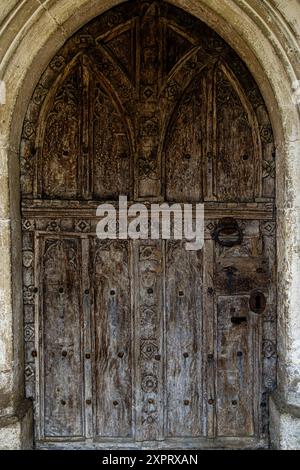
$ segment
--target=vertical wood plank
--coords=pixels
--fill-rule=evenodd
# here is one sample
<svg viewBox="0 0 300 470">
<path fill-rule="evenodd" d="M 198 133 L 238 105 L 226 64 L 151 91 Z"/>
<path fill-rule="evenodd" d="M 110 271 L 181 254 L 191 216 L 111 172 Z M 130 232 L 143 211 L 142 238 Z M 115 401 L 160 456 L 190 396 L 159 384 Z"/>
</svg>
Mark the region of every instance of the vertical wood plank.
<svg viewBox="0 0 300 470">
<path fill-rule="evenodd" d="M 249 313 L 249 296 L 220 296 L 218 300 L 217 347 L 217 374 L 216 379 L 217 385 L 216 394 L 217 432 L 217 436 L 254 436 L 257 398 L 256 394 L 258 390 L 254 383 L 257 372 L 256 358 L 258 354 L 257 348 L 258 344 L 255 340 L 255 316 Z M 233 318 L 237 319 L 235 324 Z"/>
<path fill-rule="evenodd" d="M 91 112 L 91 85 L 90 72 L 88 67 L 88 63 L 84 56 L 81 58 L 82 76 L 82 90 L 83 88 L 82 97 L 83 102 L 82 109 L 82 121 L 81 150 L 78 163 L 78 178 L 81 183 L 82 191 L 82 195 L 84 199 L 91 197 L 91 188 L 90 184 L 91 180 L 91 158 L 92 148 L 90 140 L 91 140 Z"/>
<path fill-rule="evenodd" d="M 35 410 L 36 424 L 34 431 L 35 438 L 38 440 L 45 437 L 44 415 L 44 362 L 43 333 L 44 329 L 43 318 L 43 285 L 41 281 L 43 272 L 42 264 L 41 262 L 45 248 L 45 240 L 38 235 L 40 234 L 35 234 L 34 243 L 34 263 L 35 285 L 38 289 L 37 295 L 35 297 L 35 312 L 34 316 L 35 332 L 35 348 L 37 352 L 37 357 L 35 361 L 35 382 L 36 380 L 35 389 Z"/>
<path fill-rule="evenodd" d="M 93 422 L 93 410 L 94 402 L 93 398 L 92 353 L 92 341 L 91 337 L 92 333 L 91 326 L 91 317 L 92 313 L 91 308 L 91 284 L 92 280 L 89 274 L 90 252 L 90 239 L 86 237 L 81 238 L 82 252 L 82 291 L 83 331 L 83 343 L 84 347 L 83 352 L 84 374 L 84 387 L 85 409 L 85 436 L 90 438 L 94 435 Z"/>
<path fill-rule="evenodd" d="M 97 239 L 92 242 L 91 267 L 93 290 L 93 299 L 94 317 L 93 321 L 95 338 L 94 347 L 94 370 L 95 392 L 94 400 L 95 412 L 95 432 L 98 437 L 130 437 L 132 433 L 132 385 L 131 381 L 132 367 L 131 297 L 130 288 L 129 268 L 130 264 L 128 241 L 99 240 Z"/>
<path fill-rule="evenodd" d="M 214 67 L 209 67 L 206 74 L 206 85 L 203 93 L 206 99 L 205 129 L 205 140 L 203 144 L 204 146 L 204 164 L 205 168 L 204 175 L 204 200 L 208 200 L 211 201 L 216 199 L 216 190 L 214 177 L 216 161 L 216 141 L 215 137 L 216 133 L 216 118 L 215 95 L 215 78 Z"/>
<path fill-rule="evenodd" d="M 159 146 L 162 128 L 161 115 L 161 110 L 159 97 L 161 84 L 163 62 L 162 55 L 163 46 L 162 35 L 162 25 L 159 16 L 160 5 L 154 2 L 151 4 L 142 3 L 140 8 L 139 35 L 139 46 L 137 50 L 140 54 L 139 61 L 140 66 L 139 89 L 139 102 L 135 119 L 137 150 L 136 192 L 137 198 L 159 197 L 161 194 L 161 156 L 159 152 Z"/>
<path fill-rule="evenodd" d="M 162 243 L 158 241 L 133 241 L 134 248 L 135 280 L 135 347 L 136 395 L 136 439 L 140 441 L 149 440 L 163 440 L 164 407 L 164 389 L 163 362 L 164 358 L 163 343 L 163 262 Z"/>
<path fill-rule="evenodd" d="M 34 398 L 35 394 L 36 380 L 35 381 L 36 367 L 36 359 L 32 356 L 32 352 L 36 347 L 36 338 L 38 330 L 35 327 L 35 305 L 38 297 L 35 292 L 35 287 L 38 285 L 35 278 L 36 274 L 35 267 L 36 269 L 35 245 L 34 247 L 35 237 L 34 231 L 23 231 L 23 249 L 22 253 L 23 275 L 23 295 L 24 317 L 24 339 L 25 369 L 25 393 L 27 398 Z"/>
<path fill-rule="evenodd" d="M 166 333 L 166 346 L 165 359 L 167 364 L 166 371 L 166 390 L 167 424 L 166 435 L 170 437 L 184 437 L 188 436 L 195 437 L 202 435 L 203 429 L 202 390 L 203 385 L 202 366 L 202 314 L 203 310 L 202 303 L 203 288 L 202 281 L 202 252 L 192 251 L 185 251 L 185 241 L 175 241 L 167 240 L 166 245 Z"/>
<path fill-rule="evenodd" d="M 215 437 L 216 425 L 215 402 L 216 397 L 215 382 L 215 376 L 216 348 L 215 313 L 214 266 L 215 261 L 214 248 L 214 241 L 206 238 L 205 243 L 203 257 L 204 257 L 203 264 L 204 267 L 203 272 L 203 378 L 204 382 L 203 401 L 203 408 L 205 415 L 204 424 L 204 433 L 210 438 Z"/>
<path fill-rule="evenodd" d="M 203 197 L 203 146 L 206 139 L 205 132 L 205 121 L 203 117 L 205 114 L 206 106 L 204 89 L 206 84 L 202 73 L 192 83 L 185 92 L 174 112 L 170 123 L 165 145 L 166 169 L 166 199 L 170 201 L 187 202 L 201 201 Z"/>
<path fill-rule="evenodd" d="M 70 199 L 80 197 L 82 189 L 81 175 L 80 166 L 82 121 L 82 72 L 80 63 L 76 63 L 68 67 L 65 78 L 56 91 L 55 97 L 46 119 L 46 126 L 41 149 L 41 156 L 38 168 L 41 173 L 38 183 L 39 187 L 38 194 L 46 198 Z"/>
<path fill-rule="evenodd" d="M 257 151 L 255 153 L 256 143 L 252 126 L 241 96 L 237 92 L 231 79 L 222 68 L 217 68 L 215 74 L 215 114 L 214 122 L 215 126 L 215 171 L 214 175 L 215 183 L 215 188 L 217 199 L 221 201 L 238 201 L 240 202 L 253 200 L 256 194 L 255 181 L 256 183 L 256 169 Z"/>
<path fill-rule="evenodd" d="M 62 436 L 68 437 L 82 436 L 84 431 L 83 408 L 83 393 L 84 381 L 82 359 L 82 338 L 81 267 L 81 246 L 79 238 L 62 238 L 47 238 L 44 245 L 43 260 L 43 268 L 41 272 L 41 283 L 43 291 L 43 303 L 41 312 L 43 319 L 42 341 L 43 353 L 44 423 L 45 437 Z"/>
</svg>

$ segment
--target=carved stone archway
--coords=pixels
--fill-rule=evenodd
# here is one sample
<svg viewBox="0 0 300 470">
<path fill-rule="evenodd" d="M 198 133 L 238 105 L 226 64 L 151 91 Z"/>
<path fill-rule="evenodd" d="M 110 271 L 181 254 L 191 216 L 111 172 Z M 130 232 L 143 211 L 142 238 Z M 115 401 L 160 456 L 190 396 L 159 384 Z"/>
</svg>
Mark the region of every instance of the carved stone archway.
<svg viewBox="0 0 300 470">
<path fill-rule="evenodd" d="M 300 31 L 296 21 L 300 8 L 296 1 L 286 2 L 277 1 L 267 2 L 228 0 L 220 2 L 216 0 L 179 0 L 172 2 L 209 24 L 234 48 L 245 61 L 260 87 L 271 116 L 277 148 L 277 166 L 278 278 L 278 333 L 279 359 L 278 390 L 273 398 L 271 431 L 273 445 L 279 448 L 300 448 L 300 346 L 300 324 L 298 309 L 300 297 L 299 282 L 300 270 L 299 261 L 300 239 L 299 235 L 300 217 L 300 165 L 298 155 L 300 148 L 300 127 L 299 110 L 295 103 L 293 83 L 300 76 L 299 55 L 299 41 Z M 28 102 L 43 70 L 67 38 L 92 18 L 121 2 L 112 0 L 102 2 L 83 0 L 74 1 L 64 0 L 40 3 L 31 0 L 24 5 L 15 7 L 15 2 L 8 2 L 2 13 L 3 34 L 1 39 L 4 52 L 1 56 L 1 78 L 6 84 L 6 104 L 1 106 L 0 138 L 1 200 L 0 210 L 2 275 L 0 282 L 0 313 L 2 325 L 0 375 L 0 441 L 3 448 L 31 447 L 31 420 L 30 405 L 23 402 L 23 349 L 21 257 L 20 231 L 18 147 L 24 118 Z"/>
</svg>

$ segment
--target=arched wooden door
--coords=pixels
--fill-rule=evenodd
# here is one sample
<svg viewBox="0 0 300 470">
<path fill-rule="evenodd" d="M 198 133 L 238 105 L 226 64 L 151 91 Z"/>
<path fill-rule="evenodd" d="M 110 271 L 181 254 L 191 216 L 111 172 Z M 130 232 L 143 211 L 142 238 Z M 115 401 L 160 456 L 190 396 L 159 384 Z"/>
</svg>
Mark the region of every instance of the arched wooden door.
<svg viewBox="0 0 300 470">
<path fill-rule="evenodd" d="M 220 37 L 197 19 L 165 2 L 147 1 L 125 2 L 91 22 L 74 35 L 55 56 L 42 76 L 31 99 L 24 124 L 21 148 L 26 392 L 34 400 L 35 438 L 38 446 L 114 446 L 133 447 L 149 446 L 177 448 L 212 446 L 252 447 L 266 444 L 268 435 L 268 395 L 275 387 L 276 359 L 275 224 L 274 219 L 275 154 L 271 125 L 264 101 L 246 66 Z M 127 195 L 130 201 L 205 202 L 205 247 L 202 251 L 187 252 L 181 241 L 145 240 L 100 240 L 95 237 L 96 209 L 99 201 L 117 201 L 119 195 Z"/>
</svg>

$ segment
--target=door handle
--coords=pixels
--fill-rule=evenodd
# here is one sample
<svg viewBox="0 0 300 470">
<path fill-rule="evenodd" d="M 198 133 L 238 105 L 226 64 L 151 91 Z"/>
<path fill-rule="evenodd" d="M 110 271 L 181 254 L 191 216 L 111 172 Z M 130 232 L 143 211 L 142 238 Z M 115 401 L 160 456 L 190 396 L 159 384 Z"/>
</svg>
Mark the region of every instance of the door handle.
<svg viewBox="0 0 300 470">
<path fill-rule="evenodd" d="M 211 235 L 213 240 L 214 240 L 220 245 L 226 247 L 232 247 L 236 245 L 240 245 L 243 240 L 243 233 L 236 220 L 228 217 L 221 220 L 220 221 Z"/>
</svg>

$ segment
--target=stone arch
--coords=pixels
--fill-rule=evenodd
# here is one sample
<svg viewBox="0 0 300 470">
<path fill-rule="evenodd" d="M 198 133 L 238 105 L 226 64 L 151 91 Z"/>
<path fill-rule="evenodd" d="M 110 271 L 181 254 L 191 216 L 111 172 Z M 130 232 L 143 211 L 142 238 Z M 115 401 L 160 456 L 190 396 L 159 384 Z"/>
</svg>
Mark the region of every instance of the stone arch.
<svg viewBox="0 0 300 470">
<path fill-rule="evenodd" d="M 300 12 L 300 7 L 296 0 L 289 2 L 256 3 L 233 0 L 172 0 L 171 2 L 206 22 L 232 46 L 246 63 L 260 87 L 271 116 L 277 149 L 277 211 L 278 233 L 278 294 L 279 387 L 273 399 L 271 431 L 273 444 L 277 447 L 286 448 L 299 447 L 300 419 L 300 382 L 299 349 L 300 325 L 298 307 L 300 298 L 299 283 L 299 261 L 300 239 L 299 235 L 300 193 L 300 164 L 297 156 L 300 146 L 300 116 L 292 84 L 300 77 L 299 44 L 300 31 L 295 21 Z M 121 2 L 117 0 L 106 0 L 101 3 L 95 0 L 59 1 L 41 3 L 31 1 L 17 7 L 10 1 L 2 13 L 1 23 L 3 27 L 2 41 L 4 54 L 1 58 L 0 77 L 6 85 L 6 102 L 1 107 L 0 134 L 1 199 L 0 210 L 1 236 L 0 250 L 3 276 L 0 286 L 1 315 L 5 329 L 1 346 L 1 382 L 0 401 L 2 418 L 0 424 L 0 442 L 3 447 L 30 447 L 30 407 L 23 403 L 23 351 L 21 262 L 18 149 L 23 122 L 28 102 L 43 70 L 68 37 L 93 18 Z"/>
</svg>

